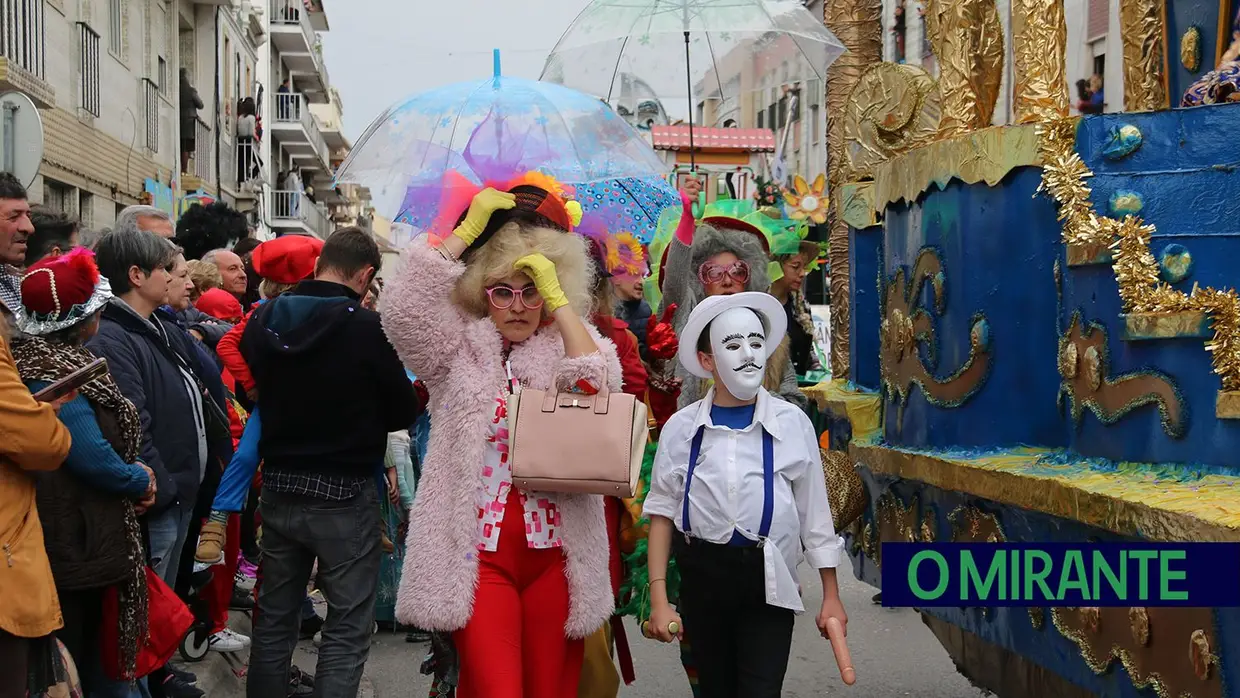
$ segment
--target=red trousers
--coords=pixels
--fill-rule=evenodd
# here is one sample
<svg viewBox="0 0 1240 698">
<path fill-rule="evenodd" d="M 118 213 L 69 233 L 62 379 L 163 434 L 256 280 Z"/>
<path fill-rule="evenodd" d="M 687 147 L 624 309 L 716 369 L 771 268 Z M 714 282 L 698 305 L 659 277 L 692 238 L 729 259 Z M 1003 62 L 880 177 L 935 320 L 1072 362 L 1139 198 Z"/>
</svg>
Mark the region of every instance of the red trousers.
<svg viewBox="0 0 1240 698">
<path fill-rule="evenodd" d="M 569 592 L 562 549 L 532 549 L 528 547 L 519 492 L 514 487 L 508 498 L 496 552 L 482 552 L 479 556 L 479 577 L 471 621 L 453 637 L 461 661 L 457 698 L 577 698 L 585 642 L 565 638 L 565 627 L 569 611 Z"/>
<path fill-rule="evenodd" d="M 212 568 L 213 577 L 202 593 L 209 606 L 212 623 L 212 633 L 218 632 L 226 628 L 235 582 L 235 577 L 240 557 L 240 519 L 238 514 L 231 514 L 227 526 L 227 535 L 224 550 L 224 562 Z"/>
</svg>

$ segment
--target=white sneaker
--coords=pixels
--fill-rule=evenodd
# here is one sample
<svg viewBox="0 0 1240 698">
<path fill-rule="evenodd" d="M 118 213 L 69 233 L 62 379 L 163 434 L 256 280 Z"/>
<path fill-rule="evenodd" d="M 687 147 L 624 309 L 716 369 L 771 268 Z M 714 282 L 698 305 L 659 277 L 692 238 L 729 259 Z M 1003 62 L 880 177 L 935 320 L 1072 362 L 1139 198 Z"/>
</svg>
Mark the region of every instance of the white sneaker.
<svg viewBox="0 0 1240 698">
<path fill-rule="evenodd" d="M 244 575 L 239 568 L 234 576 L 235 588 L 248 592 L 252 592 L 254 590 L 256 583 L 256 578 Z"/>
<path fill-rule="evenodd" d="M 245 649 L 249 647 L 251 643 L 250 638 L 235 632 L 228 628 L 224 629 L 212 635 L 209 639 L 209 650 L 220 652 L 237 652 Z"/>
</svg>

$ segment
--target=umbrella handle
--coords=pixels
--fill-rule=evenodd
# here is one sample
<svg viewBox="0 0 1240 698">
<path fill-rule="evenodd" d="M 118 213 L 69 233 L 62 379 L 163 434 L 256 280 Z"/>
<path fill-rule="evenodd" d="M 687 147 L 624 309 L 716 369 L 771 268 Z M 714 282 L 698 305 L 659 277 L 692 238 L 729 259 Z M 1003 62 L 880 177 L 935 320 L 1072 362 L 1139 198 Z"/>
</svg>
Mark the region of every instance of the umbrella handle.
<svg viewBox="0 0 1240 698">
<path fill-rule="evenodd" d="M 686 20 L 686 28 L 684 35 L 686 62 L 686 82 L 687 86 L 689 137 L 691 164 L 691 173 L 695 173 L 696 169 L 694 139 L 693 130 L 694 126 L 693 121 L 693 115 L 694 103 L 691 74 L 690 57 L 690 33 L 687 28 L 687 18 Z"/>
</svg>

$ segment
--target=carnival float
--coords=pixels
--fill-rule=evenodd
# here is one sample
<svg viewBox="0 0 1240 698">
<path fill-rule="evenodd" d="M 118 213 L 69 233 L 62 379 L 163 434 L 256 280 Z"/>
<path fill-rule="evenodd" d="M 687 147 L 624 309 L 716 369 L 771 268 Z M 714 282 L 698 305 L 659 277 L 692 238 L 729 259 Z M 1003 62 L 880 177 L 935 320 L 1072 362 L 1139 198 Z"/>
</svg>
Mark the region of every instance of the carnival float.
<svg viewBox="0 0 1240 698">
<path fill-rule="evenodd" d="M 832 379 L 810 389 L 824 457 L 857 577 L 879 588 L 884 542 L 1240 541 L 1240 298 L 1236 294 L 1240 192 L 1240 104 L 1234 104 L 1237 69 L 1229 5 L 1121 0 L 1123 55 L 1125 112 L 1071 118 L 1065 68 L 1066 21 L 1060 0 L 1013 0 L 1011 24 L 1014 124 L 990 127 L 1003 72 L 1005 32 L 991 0 L 932 0 L 926 14 L 940 73 L 937 79 L 910 65 L 882 63 L 878 0 L 827 2 L 826 23 L 849 49 L 828 76 Z M 1240 696 L 1240 608 L 1037 608 L 919 608 L 924 620 L 971 682 L 1003 696 L 1159 696 L 1163 698 Z"/>
</svg>

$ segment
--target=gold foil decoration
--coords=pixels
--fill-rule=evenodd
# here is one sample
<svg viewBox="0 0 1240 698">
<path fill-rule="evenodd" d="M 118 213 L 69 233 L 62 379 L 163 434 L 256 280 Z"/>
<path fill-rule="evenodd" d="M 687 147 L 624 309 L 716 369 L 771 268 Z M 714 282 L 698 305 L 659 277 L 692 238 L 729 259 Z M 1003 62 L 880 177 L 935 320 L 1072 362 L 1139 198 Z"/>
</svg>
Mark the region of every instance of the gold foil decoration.
<svg viewBox="0 0 1240 698">
<path fill-rule="evenodd" d="M 1168 378 L 1153 371 L 1145 370 L 1112 378 L 1107 376 L 1107 334 L 1104 326 L 1090 323 L 1087 327 L 1078 311 L 1073 316 L 1070 326 L 1059 342 L 1058 363 L 1062 379 L 1061 392 L 1069 397 L 1072 420 L 1079 422 L 1086 406 L 1105 424 L 1115 423 L 1134 410 L 1148 404 L 1157 405 L 1165 432 L 1173 438 L 1181 438 L 1186 427 L 1183 401 L 1178 391 Z"/>
<path fill-rule="evenodd" d="M 1029 607 L 1028 610 L 1032 627 L 1036 630 L 1042 630 L 1045 626 L 1045 612 L 1043 608 L 1039 607 Z"/>
<path fill-rule="evenodd" d="M 1141 646 L 1148 646 L 1150 639 L 1150 625 L 1148 613 L 1144 607 L 1134 607 L 1129 610 L 1130 627 L 1134 641 Z"/>
<path fill-rule="evenodd" d="M 925 19 L 932 46 L 939 63 L 939 86 L 942 99 L 942 115 L 940 121 L 940 137 L 948 137 L 991 125 L 1004 65 L 1004 32 L 994 0 L 927 0 Z"/>
<path fill-rule="evenodd" d="M 1157 637 L 1147 637 L 1147 644 L 1140 643 L 1133 625 L 1133 610 L 1116 607 L 1094 608 L 1054 608 L 1050 615 L 1059 632 L 1078 646 L 1083 660 L 1092 671 L 1100 675 L 1106 675 L 1117 658 L 1137 690 L 1150 688 L 1160 698 L 1223 698 L 1222 680 L 1210 668 L 1218 659 L 1210 652 L 1210 642 L 1206 632 L 1199 629 L 1203 623 L 1214 623 L 1213 608 L 1159 608 L 1139 609 L 1148 616 L 1145 621 L 1151 626 L 1155 621 L 1161 626 Z M 1186 638 L 1189 645 L 1188 662 L 1182 653 Z"/>
<path fill-rule="evenodd" d="M 1125 110 L 1132 112 L 1152 111 L 1169 108 L 1165 71 L 1163 0 L 1120 0 L 1120 27 L 1123 46 L 1124 90 Z"/>
<path fill-rule="evenodd" d="M 1210 474 L 1186 481 L 1169 480 L 1143 466 L 1119 465 L 1114 472 L 1098 472 L 1083 457 L 1080 462 L 1062 462 L 1046 458 L 1057 453 L 1050 449 L 1018 448 L 1007 452 L 970 456 L 953 456 L 904 451 L 887 447 L 853 444 L 853 456 L 876 474 L 916 481 L 970 496 L 1075 521 L 1121 535 L 1157 541 L 1233 542 L 1240 539 L 1240 499 L 1233 494 L 1240 490 L 1240 477 Z"/>
<path fill-rule="evenodd" d="M 1190 73 L 1197 73 L 1201 63 L 1201 31 L 1195 26 L 1191 26 L 1182 36 L 1180 42 L 1180 60 L 1183 67 Z"/>
<path fill-rule="evenodd" d="M 881 0 L 835 0 L 823 4 L 824 22 L 847 50 L 828 67 L 827 80 L 828 193 L 836 197 L 844 178 L 846 159 L 844 153 L 844 117 L 849 96 L 861 75 L 868 67 L 882 60 L 882 14 Z M 850 294 L 849 233 L 848 226 L 841 214 L 841 203 L 838 199 L 828 212 L 831 319 L 830 366 L 833 376 L 844 378 L 849 376 L 850 346 Z"/>
<path fill-rule="evenodd" d="M 920 531 L 920 540 L 924 543 L 933 543 L 936 539 L 936 531 L 937 523 L 934 510 L 927 506 L 924 510 Z"/>
<path fill-rule="evenodd" d="M 1110 247 L 1117 281 L 1125 313 L 1176 313 L 1195 310 L 1209 314 L 1213 336 L 1205 345 L 1212 354 L 1213 371 L 1219 376 L 1224 391 L 1240 391 L 1240 298 L 1235 289 L 1220 290 L 1195 286 L 1188 295 L 1160 280 L 1160 267 L 1148 248 L 1154 228 L 1136 216 L 1126 216 L 1122 219 L 1099 216 L 1090 201 L 1090 188 L 1085 182 L 1094 175 L 1075 151 L 1076 119 L 1067 119 L 1038 126 L 1043 172 L 1039 192 L 1046 191 L 1059 205 L 1059 219 L 1062 223 L 1062 239 L 1065 244 L 1095 247 Z"/>
<path fill-rule="evenodd" d="M 1066 48 L 1067 32 L 1063 0 L 1012 0 L 1011 11 L 1014 75 L 1013 103 L 1016 123 L 1020 124 L 1066 118 L 1069 114 L 1069 99 L 1066 75 Z"/>
<path fill-rule="evenodd" d="M 844 175 L 847 180 L 856 180 L 873 176 L 876 165 L 930 141 L 938 131 L 940 108 L 940 94 L 934 78 L 920 68 L 912 65 L 880 62 L 864 73 L 849 97 L 844 117 L 845 156 L 848 168 Z"/>
<path fill-rule="evenodd" d="M 1211 674 L 1211 668 L 1216 659 L 1213 655 L 1208 638 L 1203 630 L 1199 629 L 1192 632 L 1190 640 L 1190 660 L 1197 678 L 1203 681 L 1209 680 Z"/>
<path fill-rule="evenodd" d="M 1043 161 L 1038 128 L 1033 125 L 1007 127 L 993 127 L 930 143 L 875 166 L 874 207 L 881 212 L 889 205 L 901 201 L 912 202 L 934 185 L 944 189 L 953 178 L 969 184 L 983 182 L 992 186 L 998 185 L 1007 174 L 1017 167 L 1041 165 Z"/>
</svg>

